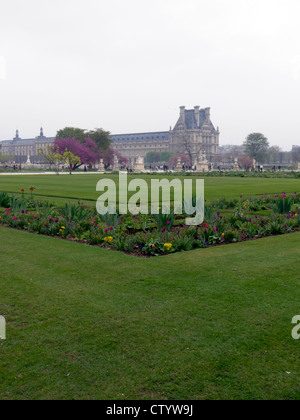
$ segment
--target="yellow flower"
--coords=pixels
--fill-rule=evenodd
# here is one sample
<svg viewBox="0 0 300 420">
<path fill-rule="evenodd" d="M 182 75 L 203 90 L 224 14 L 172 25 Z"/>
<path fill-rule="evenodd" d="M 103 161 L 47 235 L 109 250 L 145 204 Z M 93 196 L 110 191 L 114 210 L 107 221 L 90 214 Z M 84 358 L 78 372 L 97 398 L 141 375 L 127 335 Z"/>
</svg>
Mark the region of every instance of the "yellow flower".
<svg viewBox="0 0 300 420">
<path fill-rule="evenodd" d="M 223 234 L 220 236 L 224 237 L 225 235 L 225 233 L 221 233 Z"/>
<path fill-rule="evenodd" d="M 169 251 L 170 251 L 172 247 L 172 244 L 170 243 L 165 243 L 164 246 L 168 252 Z"/>
<path fill-rule="evenodd" d="M 67 229 L 63 226 L 60 228 L 63 230 Z"/>
<path fill-rule="evenodd" d="M 104 241 L 110 243 L 108 244 L 112 243 L 113 239 L 113 237 L 109 236 L 110 237 L 106 237 L 103 239 Z"/>
</svg>

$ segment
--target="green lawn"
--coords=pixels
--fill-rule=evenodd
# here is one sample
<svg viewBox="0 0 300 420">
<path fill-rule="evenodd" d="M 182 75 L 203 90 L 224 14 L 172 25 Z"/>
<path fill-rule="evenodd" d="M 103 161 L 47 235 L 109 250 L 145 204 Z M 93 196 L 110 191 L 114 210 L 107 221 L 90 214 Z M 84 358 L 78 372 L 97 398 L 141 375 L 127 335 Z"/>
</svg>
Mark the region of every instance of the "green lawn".
<svg viewBox="0 0 300 420">
<path fill-rule="evenodd" d="M 35 196 L 38 200 L 44 198 L 52 201 L 58 204 L 64 204 L 66 200 L 82 200 L 94 202 L 100 194 L 96 192 L 96 186 L 98 181 L 102 178 L 109 178 L 118 181 L 118 175 L 109 175 L 87 174 L 89 175 L 55 176 L 57 175 L 13 176 L 0 176 L 0 191 L 19 193 L 22 188 L 29 194 L 29 189 L 32 185 L 36 187 Z M 278 179 L 256 178 L 235 178 L 205 178 L 205 197 L 208 201 L 219 198 L 232 198 L 239 197 L 241 194 L 245 196 L 268 193 L 275 194 L 283 192 L 289 193 L 298 192 L 300 183 L 298 179 Z M 150 176 L 143 175 L 141 178 L 146 179 L 150 184 Z M 136 177 L 132 175 L 128 177 L 129 181 Z"/>
<path fill-rule="evenodd" d="M 0 227 L 0 314 L 7 318 L 7 341 L 0 341 L 0 399 L 243 399 L 300 399 L 299 343 L 291 338 L 292 318 L 299 313 L 299 251 L 300 233 L 149 259 L 142 259 L 119 253 Z M 264 184 L 253 185 L 253 180 L 224 180 L 207 180 L 211 194 L 231 186 L 233 194 L 266 193 Z M 49 179 L 40 177 L 31 181 L 26 179 L 27 186 L 32 182 L 46 194 L 63 195 L 64 188 L 53 179 L 52 188 Z M 86 178 L 75 177 L 68 179 L 70 196 L 81 196 L 86 189 Z M 269 192 L 285 189 L 288 193 L 297 187 L 289 180 L 284 183 L 268 180 Z M 15 178 L 9 184 L 1 179 L 0 190 L 5 186 L 10 192 L 26 186 L 25 181 L 19 186 Z M 86 195 L 93 199 L 97 177 L 90 176 Z M 79 190 L 74 189 L 77 181 L 80 185 Z"/>
<path fill-rule="evenodd" d="M 299 313 L 299 257 L 300 233 L 293 234 L 149 259 L 133 257 L 121 253 L 0 227 L 0 314 L 7 318 L 7 341 L 0 341 L 0 399 L 281 399 L 300 399 L 299 343 L 291 338 L 292 318 Z M 83 200 L 92 206 L 97 198 L 96 184 L 104 176 L 98 175 L 44 176 L 0 176 L 0 190 L 18 194 L 23 187 L 27 192 L 32 185 L 37 187 L 34 197 L 62 204 L 70 200 Z M 229 198 L 267 193 L 294 192 L 299 190 L 299 179 L 205 178 L 205 197 L 208 201 L 224 197 Z M 142 176 L 149 182 L 150 176 Z"/>
</svg>

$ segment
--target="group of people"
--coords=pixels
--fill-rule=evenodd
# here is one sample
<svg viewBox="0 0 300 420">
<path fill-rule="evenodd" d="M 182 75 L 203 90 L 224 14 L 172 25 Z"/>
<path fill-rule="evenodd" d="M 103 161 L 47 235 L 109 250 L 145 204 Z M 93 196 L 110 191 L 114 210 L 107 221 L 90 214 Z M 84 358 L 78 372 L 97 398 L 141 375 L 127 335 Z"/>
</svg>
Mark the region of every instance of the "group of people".
<svg viewBox="0 0 300 420">
<path fill-rule="evenodd" d="M 272 168 L 273 171 L 276 171 L 276 167 L 275 164 Z M 278 171 L 281 171 L 282 167 L 280 166 L 278 166 Z"/>
<path fill-rule="evenodd" d="M 17 170 L 21 171 L 22 169 L 22 168 L 21 164 L 18 165 L 16 164 L 13 165 L 13 170 L 17 171 Z M 6 167 L 7 168 L 8 168 L 7 164 Z"/>
<path fill-rule="evenodd" d="M 150 165 L 150 171 L 154 170 L 157 171 L 161 170 L 161 168 L 164 172 L 168 172 L 169 171 L 169 167 L 166 165 L 162 165 L 164 166 L 158 167 L 159 166 L 152 167 L 152 165 Z"/>
</svg>

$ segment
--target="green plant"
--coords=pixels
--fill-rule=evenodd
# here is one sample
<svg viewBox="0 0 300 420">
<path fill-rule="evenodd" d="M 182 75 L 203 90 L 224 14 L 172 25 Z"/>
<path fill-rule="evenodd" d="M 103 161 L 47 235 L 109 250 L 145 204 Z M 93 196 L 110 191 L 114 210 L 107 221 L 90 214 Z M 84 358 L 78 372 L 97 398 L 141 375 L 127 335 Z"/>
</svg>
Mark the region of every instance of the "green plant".
<svg viewBox="0 0 300 420">
<path fill-rule="evenodd" d="M 279 220 L 275 220 L 271 221 L 270 225 L 269 226 L 270 233 L 273 235 L 281 234 L 285 232 L 284 231 L 283 223 L 278 219 Z"/>
<path fill-rule="evenodd" d="M 30 192 L 30 198 L 33 199 L 33 191 L 37 189 L 36 188 L 35 186 L 32 186 L 29 188 Z"/>
<path fill-rule="evenodd" d="M 81 205 L 76 205 L 68 203 L 66 203 L 64 207 L 65 208 L 59 209 L 59 211 L 60 215 L 64 217 L 66 221 L 67 222 L 71 223 L 73 222 L 77 222 L 88 219 L 90 216 L 90 210 L 85 207 Z"/>
<path fill-rule="evenodd" d="M 9 208 L 10 206 L 12 210 L 15 215 L 19 215 L 25 210 L 28 205 L 29 204 L 22 199 L 16 198 L 15 196 L 11 196 L 9 202 Z"/>
<path fill-rule="evenodd" d="M 289 197 L 284 196 L 286 195 L 281 195 L 278 199 L 273 207 L 274 212 L 281 214 L 287 214 L 290 212 L 293 205 L 293 200 Z"/>
<path fill-rule="evenodd" d="M 142 214 L 139 214 L 139 222 L 142 230 L 145 232 L 150 229 L 153 223 L 153 220 L 151 216 Z"/>
<path fill-rule="evenodd" d="M 254 225 L 253 225 L 249 223 L 246 229 L 246 236 L 249 238 L 254 238 L 256 236 L 257 232 L 256 226 L 255 228 Z"/>
<path fill-rule="evenodd" d="M 139 228 L 140 227 L 138 223 L 132 218 L 134 217 L 128 216 L 122 222 L 122 229 L 124 229 L 129 233 L 131 234 L 136 232 Z"/>
<path fill-rule="evenodd" d="M 237 242 L 239 236 L 237 232 L 231 231 L 226 231 L 228 232 L 224 232 L 224 241 L 227 242 L 231 243 L 233 242 Z"/>
<path fill-rule="evenodd" d="M 127 240 L 128 236 L 124 234 L 121 234 L 116 237 L 114 242 L 115 246 L 118 251 L 126 251 L 127 249 Z"/>
<path fill-rule="evenodd" d="M 157 238 L 149 238 L 148 240 L 143 247 L 142 250 L 143 253 L 149 255 L 156 256 L 164 252 L 164 243 Z"/>
<path fill-rule="evenodd" d="M 193 249 L 193 241 L 187 236 L 183 237 L 179 237 L 179 236 L 174 239 L 173 244 L 174 249 L 178 251 L 189 251 Z"/>
<path fill-rule="evenodd" d="M 0 192 L 0 207 L 7 208 L 9 207 L 10 203 L 10 201 L 11 197 L 5 192 Z"/>
<path fill-rule="evenodd" d="M 158 227 L 160 229 L 165 229 L 163 228 L 170 230 L 174 226 L 175 218 L 174 212 L 172 209 L 169 213 L 165 214 L 164 215 L 163 210 L 161 207 L 159 210 L 159 214 L 155 215 L 154 216 L 155 219 Z"/>
<path fill-rule="evenodd" d="M 121 218 L 119 214 L 111 214 L 107 213 L 107 214 L 98 216 L 101 222 L 103 222 L 106 226 L 108 228 L 112 227 L 115 229 L 116 229 L 119 223 Z"/>
</svg>

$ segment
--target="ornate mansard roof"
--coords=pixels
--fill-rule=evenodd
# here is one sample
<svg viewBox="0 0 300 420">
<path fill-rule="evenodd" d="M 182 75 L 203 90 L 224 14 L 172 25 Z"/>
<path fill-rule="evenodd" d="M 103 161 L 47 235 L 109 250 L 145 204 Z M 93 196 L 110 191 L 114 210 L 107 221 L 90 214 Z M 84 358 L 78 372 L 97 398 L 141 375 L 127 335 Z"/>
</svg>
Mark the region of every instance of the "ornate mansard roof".
<svg viewBox="0 0 300 420">
<path fill-rule="evenodd" d="M 199 124 L 196 118 L 197 113 L 196 109 L 187 110 L 183 107 L 181 107 L 182 111 L 181 110 L 182 113 L 174 128 L 174 130 L 181 129 L 179 128 L 184 128 L 190 130 L 197 129 L 201 129 L 206 121 L 208 121 L 209 121 L 210 126 L 211 130 L 215 131 L 215 127 L 214 126 L 210 120 L 211 119 L 207 120 L 207 113 L 209 113 L 209 108 L 204 109 L 200 109 L 198 110 L 199 116 Z M 184 126 L 183 124 L 182 117 L 184 114 Z"/>
<path fill-rule="evenodd" d="M 37 142 L 42 141 L 48 142 L 50 143 L 54 141 L 56 137 L 45 137 L 44 135 L 42 127 L 40 130 L 40 136 L 38 136 L 34 138 L 24 139 L 20 138 L 18 129 L 15 136 L 12 140 L 4 140 L 0 142 L 1 145 L 6 146 L 25 146 L 32 145 Z"/>
</svg>

